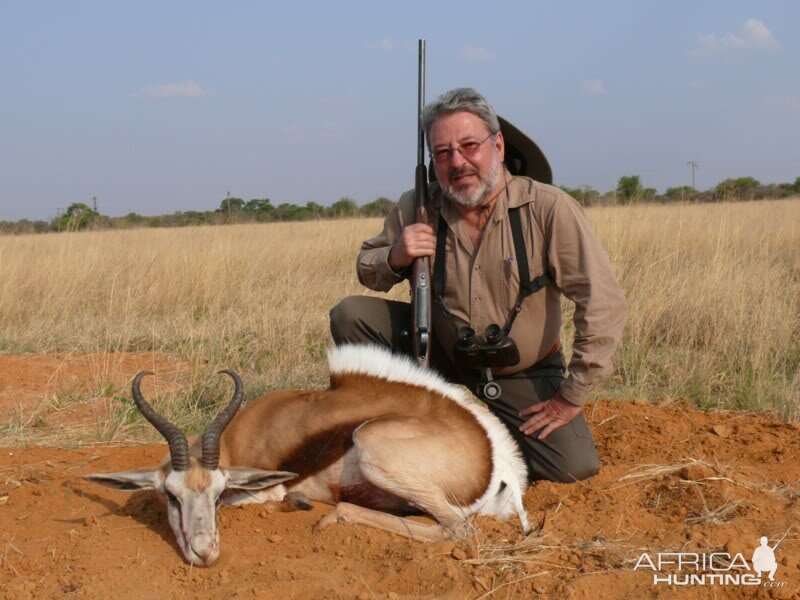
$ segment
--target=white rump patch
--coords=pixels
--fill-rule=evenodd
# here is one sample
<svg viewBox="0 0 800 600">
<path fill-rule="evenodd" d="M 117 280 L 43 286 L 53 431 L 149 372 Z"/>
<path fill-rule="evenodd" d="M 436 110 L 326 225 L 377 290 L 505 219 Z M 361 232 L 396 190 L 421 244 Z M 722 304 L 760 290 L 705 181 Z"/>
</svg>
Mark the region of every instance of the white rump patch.
<svg viewBox="0 0 800 600">
<path fill-rule="evenodd" d="M 452 399 L 461 404 L 468 401 L 462 389 L 447 382 L 435 371 L 420 368 L 411 357 L 395 354 L 383 347 L 375 345 L 341 345 L 343 346 L 328 348 L 329 373 L 338 375 L 351 374 L 365 375 L 393 382 L 404 383 L 427 389 Z"/>
<path fill-rule="evenodd" d="M 526 467 L 520 449 L 502 422 L 487 408 L 482 404 L 471 400 L 463 389 L 449 383 L 433 370 L 423 369 L 410 357 L 392 353 L 386 348 L 375 345 L 343 345 L 328 349 L 329 368 L 332 375 L 358 374 L 421 387 L 440 394 L 452 400 L 469 411 L 485 431 L 490 442 L 492 454 L 492 471 L 489 485 L 482 496 L 469 507 L 452 507 L 466 514 L 478 513 L 495 516 L 504 519 L 516 514 L 520 517 L 524 530 L 529 526 L 521 498 L 528 486 Z M 504 482 L 507 488 L 500 491 Z"/>
</svg>

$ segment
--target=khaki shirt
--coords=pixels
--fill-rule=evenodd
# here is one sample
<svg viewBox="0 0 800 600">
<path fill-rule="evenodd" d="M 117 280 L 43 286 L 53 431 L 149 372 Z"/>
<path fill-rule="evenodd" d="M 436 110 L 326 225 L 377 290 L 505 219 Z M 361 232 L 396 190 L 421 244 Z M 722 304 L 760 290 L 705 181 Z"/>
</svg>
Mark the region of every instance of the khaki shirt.
<svg viewBox="0 0 800 600">
<path fill-rule="evenodd" d="M 496 371 L 501 375 L 525 370 L 560 348 L 561 313 L 560 304 L 562 294 L 575 303 L 574 323 L 575 335 L 567 379 L 560 389 L 561 395 L 572 404 L 581 405 L 588 399 L 591 389 L 612 372 L 612 357 L 621 338 L 627 312 L 624 294 L 617 281 L 606 252 L 594 235 L 579 205 L 560 189 L 525 178 L 512 176 L 506 171 L 506 187 L 499 195 L 476 253 L 457 209 L 445 198 L 436 182 L 430 186 L 429 220 L 435 232 L 440 212 L 447 223 L 445 305 L 454 316 L 469 324 L 482 336 L 487 326 L 493 323 L 504 326 L 516 301 L 519 290 L 519 277 L 508 213 L 508 208 L 521 206 L 520 217 L 526 245 L 531 279 L 548 272 L 555 283 L 527 297 L 509 333 L 519 348 L 521 360 L 514 368 Z M 407 277 L 409 273 L 397 274 L 388 265 L 389 250 L 400 237 L 404 227 L 414 222 L 414 190 L 402 194 L 398 203 L 387 216 L 381 234 L 363 243 L 357 258 L 357 271 L 360 283 L 373 290 L 387 291 Z"/>
</svg>

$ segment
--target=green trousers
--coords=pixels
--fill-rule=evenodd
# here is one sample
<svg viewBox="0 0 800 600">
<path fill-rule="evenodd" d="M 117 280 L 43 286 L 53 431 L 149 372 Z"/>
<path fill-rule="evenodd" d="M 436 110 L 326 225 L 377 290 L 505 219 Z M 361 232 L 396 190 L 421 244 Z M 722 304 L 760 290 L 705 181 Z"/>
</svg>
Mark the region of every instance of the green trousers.
<svg viewBox="0 0 800 600">
<path fill-rule="evenodd" d="M 504 424 L 520 447 L 528 465 L 529 481 L 548 480 L 568 483 L 588 478 L 595 474 L 599 467 L 599 458 L 583 412 L 568 424 L 550 433 L 546 440 L 537 440 L 536 435 L 526 436 L 519 431 L 519 427 L 527 418 L 519 417 L 519 411 L 533 404 L 547 400 L 552 397 L 563 381 L 565 369 L 563 357 L 560 352 L 545 359 L 523 372 L 503 377 L 495 377 L 502 389 L 502 396 L 495 401 L 484 400 L 489 408 Z M 409 304 L 372 297 L 353 296 L 346 298 L 330 311 L 330 323 L 333 340 L 338 345 L 348 343 L 371 343 L 383 346 L 395 352 L 410 354 L 410 342 L 407 335 L 411 322 L 411 309 Z M 434 304 L 432 311 L 433 340 L 430 351 L 430 365 L 450 382 L 467 386 L 474 392 L 480 383 L 480 372 L 458 367 L 454 359 L 453 352 L 458 327 L 465 325 L 446 315 L 440 304 Z"/>
</svg>

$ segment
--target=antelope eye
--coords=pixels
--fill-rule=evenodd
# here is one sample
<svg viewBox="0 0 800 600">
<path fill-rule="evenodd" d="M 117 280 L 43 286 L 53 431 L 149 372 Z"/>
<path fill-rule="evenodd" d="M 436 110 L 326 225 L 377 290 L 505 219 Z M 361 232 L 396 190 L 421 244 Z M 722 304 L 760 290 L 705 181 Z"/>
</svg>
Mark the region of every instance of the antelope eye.
<svg viewBox="0 0 800 600">
<path fill-rule="evenodd" d="M 177 497 L 172 493 L 168 490 L 165 490 L 168 500 L 171 503 L 177 503 L 178 501 Z"/>
</svg>

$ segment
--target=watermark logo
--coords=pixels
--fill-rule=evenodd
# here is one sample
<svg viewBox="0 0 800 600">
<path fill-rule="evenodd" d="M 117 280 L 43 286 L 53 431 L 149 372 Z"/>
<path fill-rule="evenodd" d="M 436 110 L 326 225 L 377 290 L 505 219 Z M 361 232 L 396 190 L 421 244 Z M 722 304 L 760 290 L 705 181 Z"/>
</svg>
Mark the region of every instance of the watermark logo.
<svg viewBox="0 0 800 600">
<path fill-rule="evenodd" d="M 765 535 L 760 538 L 760 546 L 756 548 L 752 556 L 753 570 L 759 574 L 759 578 L 764 573 L 768 573 L 769 581 L 774 581 L 774 576 L 777 569 L 777 562 L 774 553 L 774 549 L 768 545 L 768 539 Z"/>
<path fill-rule="evenodd" d="M 677 552 L 641 553 L 633 570 L 653 570 L 653 585 L 688 586 L 700 585 L 753 586 L 776 588 L 784 587 L 786 582 L 776 581 L 775 576 L 778 566 L 775 556 L 775 551 L 786 535 L 771 548 L 767 536 L 760 537 L 760 545 L 756 547 L 749 562 L 742 553 L 714 552 L 709 553 L 687 552 Z"/>
</svg>

